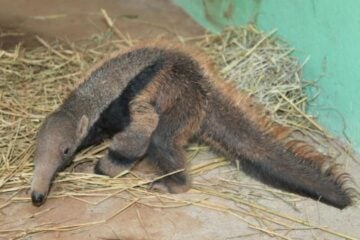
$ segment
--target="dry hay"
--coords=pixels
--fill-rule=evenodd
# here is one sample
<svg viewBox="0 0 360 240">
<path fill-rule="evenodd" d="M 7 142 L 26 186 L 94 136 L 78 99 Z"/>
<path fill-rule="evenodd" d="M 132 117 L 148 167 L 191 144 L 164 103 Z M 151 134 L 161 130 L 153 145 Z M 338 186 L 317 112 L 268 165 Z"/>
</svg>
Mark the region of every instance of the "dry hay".
<svg viewBox="0 0 360 240">
<path fill-rule="evenodd" d="M 213 61 L 220 67 L 220 72 L 224 79 L 228 81 L 235 81 L 240 89 L 244 89 L 253 95 L 273 113 L 273 118 L 277 121 L 284 124 L 304 128 L 317 128 L 317 126 L 311 123 L 304 115 L 307 102 L 307 96 L 303 91 L 304 87 L 309 83 L 301 79 L 300 72 L 303 64 L 299 64 L 298 60 L 289 55 L 295 50 L 272 35 L 276 32 L 274 31 L 266 34 L 261 32 L 251 25 L 245 28 L 235 30 L 231 29 L 226 30 L 219 36 L 209 36 L 199 44 L 209 55 L 213 57 Z M 300 110 L 294 112 L 294 106 Z M 294 104 L 290 104 L 289 100 Z"/>
<path fill-rule="evenodd" d="M 23 192 L 29 188 L 33 169 L 32 157 L 34 150 L 34 140 L 36 131 L 45 116 L 56 108 L 88 68 L 107 54 L 119 49 L 125 49 L 134 43 L 122 34 L 106 19 L 120 40 L 112 38 L 110 31 L 79 43 L 49 43 L 38 37 L 41 46 L 33 49 L 25 49 L 20 45 L 12 50 L 0 50 L 0 197 L 5 201 L 1 208 L 18 201 L 27 201 L 30 205 L 30 200 Z M 312 229 L 339 237 L 347 236 L 322 226 L 316 226 L 305 220 L 281 213 L 259 203 L 256 198 L 279 198 L 293 206 L 300 197 L 262 186 L 248 184 L 232 179 L 215 179 L 209 182 L 195 181 L 193 192 L 200 194 L 197 200 L 180 198 L 176 196 L 156 193 L 147 191 L 147 187 L 155 178 L 145 179 L 130 172 L 125 172 L 114 178 L 73 171 L 74 166 L 86 162 L 94 163 L 102 154 L 106 144 L 85 150 L 75 158 L 74 165 L 57 177 L 49 198 L 69 196 L 91 204 L 98 204 L 115 195 L 125 198 L 130 203 L 102 220 L 73 225 L 55 224 L 48 226 L 36 226 L 29 229 L 0 229 L 0 236 L 9 234 L 14 238 L 19 238 L 39 232 L 60 231 L 71 231 L 88 226 L 105 223 L 135 203 L 156 207 L 166 208 L 191 205 L 227 213 L 247 223 L 255 235 L 259 233 L 282 239 L 290 239 L 288 235 L 273 229 L 291 230 Z M 307 101 L 300 75 L 302 64 L 288 54 L 294 50 L 273 36 L 259 31 L 252 26 L 242 28 L 225 30 L 221 36 L 207 35 L 196 39 L 195 43 L 213 58 L 225 79 L 237 81 L 240 87 L 246 89 L 268 107 L 276 121 L 298 128 L 302 131 L 310 130 L 324 133 L 322 128 L 310 117 L 304 113 Z M 194 176 L 202 176 L 212 170 L 227 166 L 228 162 L 222 158 L 213 158 L 199 163 L 193 163 L 191 171 Z M 236 206 L 220 206 L 211 201 L 210 197 L 216 197 L 236 203 Z M 190 160 L 206 147 L 190 146 L 188 152 Z M 94 202 L 84 199 L 88 196 L 94 196 L 102 198 Z M 120 193 L 131 193 L 124 196 Z"/>
</svg>

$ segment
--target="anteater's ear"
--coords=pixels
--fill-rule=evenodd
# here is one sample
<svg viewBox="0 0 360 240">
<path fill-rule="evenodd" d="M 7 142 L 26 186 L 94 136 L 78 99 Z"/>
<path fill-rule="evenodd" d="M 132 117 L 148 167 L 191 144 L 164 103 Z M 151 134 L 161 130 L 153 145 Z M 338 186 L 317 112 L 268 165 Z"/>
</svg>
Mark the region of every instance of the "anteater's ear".
<svg viewBox="0 0 360 240">
<path fill-rule="evenodd" d="M 80 139 L 84 138 L 87 132 L 88 127 L 89 123 L 88 117 L 84 115 L 81 118 L 79 124 L 78 122 L 77 130 L 76 135 L 77 133 L 77 138 Z"/>
</svg>

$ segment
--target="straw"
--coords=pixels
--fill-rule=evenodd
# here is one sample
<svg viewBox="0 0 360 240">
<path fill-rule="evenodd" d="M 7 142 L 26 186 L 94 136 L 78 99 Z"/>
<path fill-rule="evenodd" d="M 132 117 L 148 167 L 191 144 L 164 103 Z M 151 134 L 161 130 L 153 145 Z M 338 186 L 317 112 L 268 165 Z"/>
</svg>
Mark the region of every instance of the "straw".
<svg viewBox="0 0 360 240">
<path fill-rule="evenodd" d="M 248 225 L 259 237 L 265 235 L 282 239 L 290 239 L 291 234 L 284 232 L 296 230 L 321 232 L 331 237 L 335 236 L 350 239 L 356 239 L 344 234 L 277 211 L 258 202 L 259 198 L 285 201 L 289 206 L 303 198 L 270 188 L 260 184 L 254 185 L 235 180 L 231 177 L 238 173 L 235 167 L 231 167 L 226 159 L 219 157 L 209 158 L 200 163 L 192 159 L 209 149 L 203 146 L 191 145 L 187 148 L 189 159 L 192 164 L 190 171 L 195 180 L 193 188 L 185 199 L 172 195 L 162 194 L 147 190 L 151 183 L 166 176 L 138 175 L 131 171 L 127 171 L 114 178 L 76 171 L 77 166 L 87 163 L 93 164 L 102 156 L 109 143 L 105 143 L 85 150 L 77 155 L 72 166 L 57 176 L 48 200 L 68 196 L 88 204 L 96 205 L 113 197 L 121 197 L 129 203 L 109 217 L 89 222 L 67 225 L 60 223 L 52 223 L 47 226 L 36 226 L 29 229 L 6 228 L 0 227 L 0 235 L 5 234 L 15 239 L 43 232 L 62 231 L 73 231 L 110 221 L 127 209 L 137 204 L 158 208 L 197 207 L 228 214 Z M 102 14 L 111 31 L 115 32 L 115 37 L 109 32 L 75 43 L 51 43 L 37 36 L 40 46 L 32 49 L 26 49 L 19 45 L 15 49 L 0 50 L 0 198 L 6 200 L 0 209 L 24 201 L 30 204 L 30 199 L 20 193 L 28 189 L 32 178 L 34 145 L 36 132 L 46 115 L 54 110 L 81 79 L 87 69 L 111 52 L 128 48 L 137 43 L 118 30 L 106 11 L 102 10 Z M 264 33 L 252 26 L 247 26 L 241 28 L 227 29 L 220 35 L 207 35 L 189 39 L 179 37 L 181 42 L 193 41 L 212 58 L 225 81 L 235 81 L 239 87 L 246 90 L 268 109 L 275 121 L 298 129 L 305 134 L 309 133 L 322 145 L 334 150 L 336 155 L 345 148 L 338 144 L 333 146 L 332 137 L 310 116 L 305 113 L 308 100 L 303 88 L 313 83 L 301 80 L 301 70 L 304 65 L 292 56 L 293 49 L 274 35 L 276 31 Z M 207 173 L 226 170 L 230 172 L 229 179 L 217 178 L 207 179 Z M 217 199 L 237 204 L 236 206 L 218 205 L 213 201 Z M 52 210 L 48 210 L 27 217 L 33 218 Z M 97 201 L 93 201 L 87 197 L 94 197 Z M 349 147 L 344 147 L 352 154 Z M 50 18 L 62 16 L 47 16 Z"/>
</svg>

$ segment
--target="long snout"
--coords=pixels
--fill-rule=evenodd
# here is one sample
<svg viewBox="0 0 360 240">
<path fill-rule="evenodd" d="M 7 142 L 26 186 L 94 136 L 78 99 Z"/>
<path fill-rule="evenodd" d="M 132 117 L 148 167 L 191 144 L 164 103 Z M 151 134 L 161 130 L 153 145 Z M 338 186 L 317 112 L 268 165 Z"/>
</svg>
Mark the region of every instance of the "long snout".
<svg viewBox="0 0 360 240">
<path fill-rule="evenodd" d="M 44 203 L 47 196 L 47 192 L 46 194 L 37 192 L 36 191 L 32 191 L 31 193 L 31 197 L 33 205 L 37 206 L 41 206 Z"/>
<path fill-rule="evenodd" d="M 33 178 L 31 186 L 31 195 L 32 203 L 36 206 L 41 206 L 45 201 L 47 197 L 51 184 L 53 178 L 56 172 L 57 167 L 53 166 L 36 166 L 35 169 Z"/>
</svg>

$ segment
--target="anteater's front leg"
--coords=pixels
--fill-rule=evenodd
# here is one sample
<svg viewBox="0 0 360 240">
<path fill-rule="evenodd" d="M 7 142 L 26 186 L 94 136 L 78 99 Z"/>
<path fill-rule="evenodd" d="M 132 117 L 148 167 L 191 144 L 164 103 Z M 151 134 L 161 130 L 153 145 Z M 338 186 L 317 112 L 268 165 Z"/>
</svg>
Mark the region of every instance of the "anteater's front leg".
<svg viewBox="0 0 360 240">
<path fill-rule="evenodd" d="M 106 175 L 113 177 L 117 175 L 121 172 L 132 167 L 136 162 L 138 160 L 143 157 L 147 150 L 150 142 L 150 138 L 158 123 L 158 115 L 150 104 L 143 102 L 138 102 L 130 105 L 131 117 L 131 121 L 129 126 L 125 130 L 114 135 L 111 145 L 108 150 L 106 155 L 101 159 L 98 162 L 95 167 L 95 173 Z"/>
</svg>

